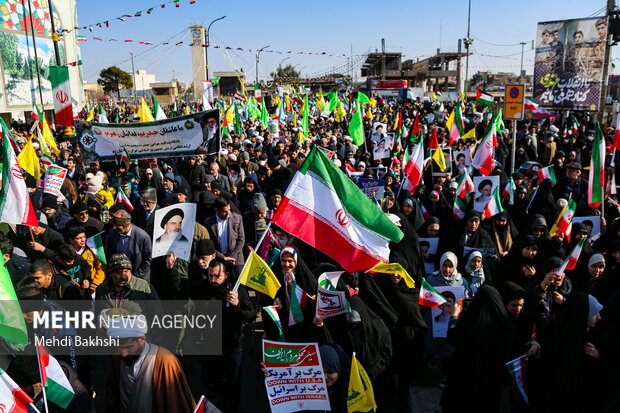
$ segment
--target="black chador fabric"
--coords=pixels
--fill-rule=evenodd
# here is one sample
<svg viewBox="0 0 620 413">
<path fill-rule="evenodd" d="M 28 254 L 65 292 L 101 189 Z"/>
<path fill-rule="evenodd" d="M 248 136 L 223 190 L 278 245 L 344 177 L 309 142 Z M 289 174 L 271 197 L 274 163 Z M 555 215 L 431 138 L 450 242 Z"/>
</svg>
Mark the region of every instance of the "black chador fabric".
<svg viewBox="0 0 620 413">
<path fill-rule="evenodd" d="M 444 413 L 457 412 L 495 413 L 500 411 L 500 389 L 506 373 L 505 363 L 510 360 L 511 345 L 513 337 L 512 328 L 502 298 L 496 289 L 484 284 L 478 291 L 469 308 L 463 312 L 454 328 L 449 331 L 449 339 L 455 348 L 449 369 L 447 383 L 441 401 Z"/>
<path fill-rule="evenodd" d="M 406 271 L 412 276 L 418 285 L 424 273 L 424 261 L 422 257 L 419 242 L 419 238 L 415 230 L 401 212 L 394 214 L 400 218 L 400 228 L 404 235 L 401 241 L 397 243 L 393 242 L 389 243 L 390 251 L 389 261 L 392 263 L 400 263 Z"/>
</svg>

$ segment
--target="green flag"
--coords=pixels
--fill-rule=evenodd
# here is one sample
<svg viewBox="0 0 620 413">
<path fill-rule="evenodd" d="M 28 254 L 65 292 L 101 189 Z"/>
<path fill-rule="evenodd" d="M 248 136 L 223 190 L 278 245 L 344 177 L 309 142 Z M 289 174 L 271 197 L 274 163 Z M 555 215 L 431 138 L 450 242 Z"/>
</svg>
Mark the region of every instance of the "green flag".
<svg viewBox="0 0 620 413">
<path fill-rule="evenodd" d="M 358 91 L 357 100 L 363 103 L 369 103 L 370 101 L 368 96 L 363 93 Z"/>
<path fill-rule="evenodd" d="M 20 350 L 24 348 L 28 341 L 27 331 L 24 317 L 9 274 L 5 266 L 4 258 L 0 254 L 0 336 L 10 345 Z"/>
<path fill-rule="evenodd" d="M 268 113 L 266 107 L 265 101 L 266 100 L 262 99 L 261 104 L 261 108 L 260 121 L 261 125 L 265 130 L 268 126 Z"/>
<path fill-rule="evenodd" d="M 217 86 L 220 80 L 220 77 L 214 77 L 212 81 L 212 85 L 213 87 Z"/>
<path fill-rule="evenodd" d="M 336 92 L 330 92 L 329 97 L 329 105 L 327 111 L 330 115 L 333 112 L 335 108 L 339 106 L 340 102 L 340 100 Z"/>
<path fill-rule="evenodd" d="M 304 101 L 303 116 L 302 123 L 303 133 L 306 138 L 310 137 L 309 136 L 309 111 L 308 94 L 306 93 L 304 97 Z"/>
<path fill-rule="evenodd" d="M 365 140 L 363 124 L 360 107 L 361 107 L 361 103 L 357 100 L 355 111 L 352 116 L 349 126 L 348 131 L 355 145 L 359 146 L 363 145 Z"/>
<path fill-rule="evenodd" d="M 236 102 L 234 102 L 235 125 L 235 131 L 237 135 L 240 135 L 242 131 L 242 125 L 241 120 L 239 114 L 239 109 Z"/>
</svg>

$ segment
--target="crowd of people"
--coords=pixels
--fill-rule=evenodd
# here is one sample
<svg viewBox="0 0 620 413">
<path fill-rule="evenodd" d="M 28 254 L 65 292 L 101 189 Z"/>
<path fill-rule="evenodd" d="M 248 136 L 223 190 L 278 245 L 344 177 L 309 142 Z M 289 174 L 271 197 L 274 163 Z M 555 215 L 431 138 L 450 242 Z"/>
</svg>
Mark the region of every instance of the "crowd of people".
<svg viewBox="0 0 620 413">
<path fill-rule="evenodd" d="M 474 101 L 461 101 L 465 132 L 475 129 L 477 138 L 460 139 L 450 148 L 446 120 L 456 103 L 429 100 L 404 103 L 377 97 L 363 109 L 365 140 L 358 146 L 348 134 L 350 115 L 339 116 L 311 106 L 308 136 L 301 136 L 301 115 L 280 122 L 278 136 L 250 117 L 222 140 L 220 153 L 132 160 L 128 166 L 122 162 L 83 162 L 77 140 L 58 136 L 59 155 L 53 162 L 69 170 L 58 197 L 43 193 L 32 176 L 24 175 L 40 226 L 4 226 L 0 247 L 18 299 L 43 303 L 22 307 L 28 322 L 33 311 L 47 311 L 52 300 L 90 300 L 106 302 L 117 310 L 138 299 L 159 307 L 164 300 L 222 300 L 222 354 L 218 356 L 175 356 L 144 329 L 109 329 L 108 335 L 122 339 L 117 356 L 58 357 L 77 395 L 65 411 L 191 412 L 202 394 L 222 412 L 242 411 L 241 405 L 267 406 L 259 357 L 248 354 L 261 337 L 278 341 L 281 329 L 261 307 L 276 306 L 286 342 L 319 342 L 333 412 L 346 412 L 351 356 L 354 352 L 371 379 L 379 411 L 410 411 L 417 401 L 411 398 L 411 385 L 440 387 L 443 391 L 440 404 L 443 412 L 616 412 L 620 403 L 620 206 L 616 203 L 613 128 L 603 129 L 608 148 L 606 162 L 610 185 L 602 209 L 589 207 L 587 182 L 595 125 L 591 114 L 581 114 L 578 130 L 571 123 L 530 118 L 517 124 L 515 161 L 511 164 L 511 137 L 506 130 L 498 131 L 493 170 L 465 200 L 465 216 L 460 219 L 453 212 L 460 175 L 482 176 L 469 161 L 500 103 L 485 109 Z M 390 242 L 390 262 L 401 264 L 416 282 L 413 289 L 397 274 L 343 273 L 336 288 L 346 292 L 351 311 L 325 320 L 315 317 L 317 279 L 322 273 L 340 268 L 327 251 L 319 251 L 274 225 L 266 229 L 288 187 L 313 145 L 323 147 L 337 166 L 354 181 L 361 177 L 384 180 L 384 197 L 375 201 L 405 235 L 399 243 Z M 198 204 L 189 261 L 170 253 L 153 258 L 154 214 L 158 209 L 186 202 Z M 403 185 L 405 156 L 413 144 L 411 132 L 417 117 L 426 148 L 435 134 L 440 145 L 464 156 L 452 156 L 443 172 L 426 152 L 422 181 L 412 192 Z M 250 253 L 256 249 L 270 266 L 281 284 L 275 299 L 234 285 Z M 2 356 L 0 366 L 41 405 L 41 380 L 34 356 Z M 513 202 L 503 199 L 503 212 L 488 217 L 483 210 L 495 181 L 502 191 L 512 181 L 516 186 Z M 301 323 L 289 323 L 291 279 L 308 295 Z M 570 236 L 551 228 L 570 200 L 577 204 L 576 216 L 589 218 L 572 224 Z M 446 302 L 438 310 L 419 305 L 419 289 L 423 282 L 445 293 Z M 524 376 L 527 402 L 512 380 L 505 363 L 527 354 Z M 587 238 L 574 269 L 557 273 L 563 262 L 583 238 Z M 102 233 L 106 264 L 86 244 L 87 239 Z M 28 126 L 13 124 L 12 134 L 22 146 L 28 139 Z M 552 165 L 556 181 L 539 179 L 536 169 Z M 114 201 L 119 190 L 131 201 L 133 208 Z M 387 125 L 376 140 L 375 121 Z M 265 230 L 269 236 L 258 246 Z M 52 404 L 49 411 L 64 411 Z"/>
</svg>

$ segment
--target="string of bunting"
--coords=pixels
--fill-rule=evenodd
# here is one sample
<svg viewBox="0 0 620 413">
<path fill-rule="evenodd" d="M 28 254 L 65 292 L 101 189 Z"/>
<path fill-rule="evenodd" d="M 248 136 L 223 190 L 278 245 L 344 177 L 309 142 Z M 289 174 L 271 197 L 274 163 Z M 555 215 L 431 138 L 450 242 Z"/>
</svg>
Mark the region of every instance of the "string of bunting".
<svg viewBox="0 0 620 413">
<path fill-rule="evenodd" d="M 60 33 L 69 33 L 75 30 L 80 30 L 78 29 L 93 31 L 95 27 L 102 28 L 104 27 L 109 28 L 110 22 L 117 21 L 126 22 L 128 19 L 140 17 L 144 14 L 150 15 L 154 10 L 159 9 L 163 9 L 169 5 L 173 5 L 177 8 L 179 8 L 182 0 L 172 0 L 165 3 L 160 4 L 134 13 L 135 14 L 124 14 L 121 16 L 113 18 L 103 21 L 79 27 L 77 26 L 73 27 L 73 29 L 64 29 L 57 31 Z M 189 0 L 187 4 L 191 5 L 195 4 L 197 0 Z"/>
</svg>

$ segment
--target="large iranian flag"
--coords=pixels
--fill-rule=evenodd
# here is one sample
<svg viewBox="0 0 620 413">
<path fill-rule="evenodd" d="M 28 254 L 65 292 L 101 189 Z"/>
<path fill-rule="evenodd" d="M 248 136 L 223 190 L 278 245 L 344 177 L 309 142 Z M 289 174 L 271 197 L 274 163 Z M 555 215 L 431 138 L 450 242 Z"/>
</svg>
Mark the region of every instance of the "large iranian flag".
<svg viewBox="0 0 620 413">
<path fill-rule="evenodd" d="M 273 219 L 273 223 L 334 259 L 348 272 L 356 272 L 369 269 L 379 262 L 389 262 L 389 241 L 399 242 L 404 235 L 392 221 L 341 171 L 316 147 L 313 147 L 306 160 L 295 175 Z"/>
<path fill-rule="evenodd" d="M 52 92 L 54 107 L 54 115 L 56 127 L 74 127 L 73 113 L 69 77 L 69 71 L 67 66 L 49 66 L 50 76 L 50 80 L 52 87 Z"/>
<path fill-rule="evenodd" d="M 11 224 L 20 224 L 38 227 L 38 223 L 22 173 L 22 169 L 17 160 L 9 139 L 10 131 L 2 119 L 0 119 L 0 136 L 2 139 L 2 157 L 3 161 L 2 174 L 2 188 L 0 191 L 0 222 Z"/>
<path fill-rule="evenodd" d="M 29 411 L 29 407 L 35 411 L 39 411 L 32 405 L 33 400 L 21 389 L 5 371 L 0 368 L 0 411 L 4 413 L 26 413 Z"/>
</svg>

